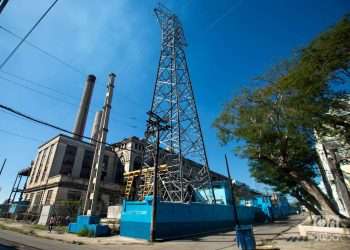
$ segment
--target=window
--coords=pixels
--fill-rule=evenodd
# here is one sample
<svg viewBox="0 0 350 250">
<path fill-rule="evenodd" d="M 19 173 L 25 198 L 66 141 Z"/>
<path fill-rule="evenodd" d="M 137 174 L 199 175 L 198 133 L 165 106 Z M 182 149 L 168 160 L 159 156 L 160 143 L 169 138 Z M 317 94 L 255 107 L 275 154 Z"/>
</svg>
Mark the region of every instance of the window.
<svg viewBox="0 0 350 250">
<path fill-rule="evenodd" d="M 125 161 L 123 156 L 122 155 L 118 161 L 117 168 L 116 167 L 115 183 L 121 183 L 123 181 L 124 177 L 123 175 L 124 171 L 125 163 L 124 163 Z"/>
<path fill-rule="evenodd" d="M 49 205 L 51 201 L 53 190 L 48 190 L 45 202 L 45 205 Z"/>
<path fill-rule="evenodd" d="M 70 175 L 72 173 L 72 169 L 74 164 L 75 159 L 77 150 L 77 147 L 71 145 L 67 145 L 65 152 L 64 158 L 62 164 L 60 172 L 60 174 L 66 175 Z"/>
<path fill-rule="evenodd" d="M 42 156 L 39 162 L 39 165 L 38 165 L 35 177 L 35 182 L 38 182 L 41 171 L 43 164 L 43 162 L 46 156 L 46 151 L 48 150 L 44 149 L 42 155 Z"/>
<path fill-rule="evenodd" d="M 37 191 L 34 201 L 34 205 L 39 205 L 41 202 L 42 197 L 43 193 L 44 192 L 40 191 L 38 193 Z"/>
<path fill-rule="evenodd" d="M 77 191 L 68 191 L 67 196 L 67 200 L 70 201 L 79 201 L 81 198 L 81 192 Z"/>
<path fill-rule="evenodd" d="M 80 174 L 80 177 L 83 178 L 89 179 L 92 166 L 94 154 L 94 152 L 89 150 L 85 150 L 84 155 L 82 166 Z"/>
<path fill-rule="evenodd" d="M 49 150 L 45 164 L 45 166 L 42 174 L 41 181 L 43 181 L 46 175 L 48 167 L 49 167 L 50 162 L 50 158 L 52 151 L 53 146 L 54 145 L 50 146 Z"/>
<path fill-rule="evenodd" d="M 33 166 L 33 170 L 32 168 L 30 179 L 31 177 L 30 181 L 30 185 L 31 184 L 34 182 L 35 178 L 36 169 L 37 169 L 40 159 L 41 161 L 42 152 L 41 150 L 38 154 L 37 158 L 35 162 L 35 165 Z"/>
<path fill-rule="evenodd" d="M 101 176 L 101 180 L 102 182 L 107 174 L 108 166 L 109 157 L 106 155 L 104 155 L 103 162 L 103 164 Z"/>
<path fill-rule="evenodd" d="M 34 194 L 35 193 L 31 193 L 28 198 L 29 201 L 31 202 L 33 200 Z"/>
<path fill-rule="evenodd" d="M 137 170 L 141 168 L 142 162 L 142 161 L 141 157 L 137 156 L 138 157 L 135 157 L 133 166 L 133 170 Z"/>
</svg>

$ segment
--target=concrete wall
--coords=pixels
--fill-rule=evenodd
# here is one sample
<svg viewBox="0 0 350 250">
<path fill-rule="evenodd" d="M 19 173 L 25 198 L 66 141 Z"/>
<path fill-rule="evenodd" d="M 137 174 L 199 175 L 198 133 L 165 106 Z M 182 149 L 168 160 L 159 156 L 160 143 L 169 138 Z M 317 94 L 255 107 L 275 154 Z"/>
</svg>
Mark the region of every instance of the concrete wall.
<svg viewBox="0 0 350 250">
<path fill-rule="evenodd" d="M 217 205 L 198 203 L 192 203 L 186 204 L 184 203 L 158 202 L 157 225 L 157 239 L 167 239 L 183 237 L 198 234 L 232 230 L 234 225 L 232 206 L 222 205 Z M 149 239 L 150 235 L 150 229 L 152 202 L 152 197 L 148 197 L 143 201 L 124 201 L 121 216 L 121 236 L 133 237 L 136 238 Z M 241 207 L 238 212 L 241 222 L 251 223 L 254 217 L 254 209 Z"/>
</svg>

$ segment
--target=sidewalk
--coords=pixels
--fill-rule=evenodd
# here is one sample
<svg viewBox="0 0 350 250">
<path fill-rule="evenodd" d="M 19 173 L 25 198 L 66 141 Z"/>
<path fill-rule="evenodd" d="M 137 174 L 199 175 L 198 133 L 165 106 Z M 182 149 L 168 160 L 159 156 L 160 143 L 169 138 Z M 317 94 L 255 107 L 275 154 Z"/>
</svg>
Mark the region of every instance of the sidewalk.
<svg viewBox="0 0 350 250">
<path fill-rule="evenodd" d="M 0 219 L 0 228 L 3 229 L 17 232 L 25 234 L 39 237 L 47 239 L 51 239 L 73 244 L 83 245 L 84 244 L 95 245 L 93 244 L 104 245 L 122 244 L 129 243 L 141 245 L 146 245 L 150 244 L 149 242 L 130 238 L 122 237 L 118 235 L 106 237 L 91 238 L 78 236 L 74 234 L 67 233 L 62 230 L 62 228 L 58 231 L 54 228 L 51 233 L 43 226 L 34 225 L 15 222 L 12 220 Z"/>
<path fill-rule="evenodd" d="M 300 237 L 298 227 L 297 225 L 288 230 L 282 233 L 272 240 L 265 242 L 265 246 L 272 246 L 266 249 L 273 249 L 294 250 L 305 249 L 305 250 L 309 249 L 316 250 L 344 250 L 349 249 L 350 243 L 349 239 L 344 240 L 328 241 L 321 241 L 310 239 L 305 238 L 307 237 Z"/>
</svg>

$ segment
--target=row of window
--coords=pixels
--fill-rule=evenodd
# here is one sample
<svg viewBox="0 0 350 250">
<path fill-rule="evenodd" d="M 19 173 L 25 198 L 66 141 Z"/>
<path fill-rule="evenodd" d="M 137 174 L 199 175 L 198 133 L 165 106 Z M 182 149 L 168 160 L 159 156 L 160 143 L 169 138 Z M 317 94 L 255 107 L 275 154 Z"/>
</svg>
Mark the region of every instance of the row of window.
<svg viewBox="0 0 350 250">
<path fill-rule="evenodd" d="M 133 144 L 132 149 L 135 149 L 141 151 L 143 150 L 143 145 L 138 143 L 134 143 L 136 144 Z M 123 144 L 119 144 L 121 145 L 116 148 L 118 149 L 126 149 L 127 147 L 127 143 L 121 143 Z"/>
<path fill-rule="evenodd" d="M 141 144 L 135 143 L 134 145 L 134 149 L 142 151 L 143 149 L 143 145 Z"/>
<path fill-rule="evenodd" d="M 45 205 L 50 205 L 51 203 L 52 198 L 53 194 L 53 190 L 48 190 L 47 193 L 44 203 L 42 199 L 43 197 L 43 191 L 36 192 L 36 193 L 33 192 L 29 194 L 25 195 L 24 199 L 31 202 L 33 201 L 33 202 L 32 206 Z M 67 200 L 70 201 L 79 201 L 81 198 L 82 193 L 79 191 L 70 190 L 67 194 Z"/>
<path fill-rule="evenodd" d="M 33 202 L 32 206 L 36 206 L 41 204 L 48 205 L 50 204 L 52 198 L 53 190 L 48 190 L 47 193 L 46 198 L 43 204 L 42 200 L 43 196 L 43 191 L 40 191 L 35 193 L 33 192 L 29 194 L 25 195 L 24 199 L 28 201 Z"/>
<path fill-rule="evenodd" d="M 65 153 L 60 171 L 60 174 L 67 175 L 71 175 L 75 161 L 77 152 L 77 146 L 67 145 Z M 82 163 L 81 171 L 79 176 L 82 178 L 88 179 L 90 176 L 91 169 L 93 164 L 94 152 L 90 150 L 85 150 Z M 107 174 L 108 169 L 109 157 L 105 154 L 103 160 L 103 165 L 102 169 L 101 178 L 102 182 L 104 180 Z"/>
<path fill-rule="evenodd" d="M 47 173 L 48 168 L 51 161 L 51 157 L 53 149 L 53 145 L 39 152 L 35 165 L 33 168 L 32 173 L 33 173 L 30 180 L 30 184 L 35 183 L 36 183 L 40 180 L 43 181 Z"/>
<path fill-rule="evenodd" d="M 30 184 L 36 183 L 40 180 L 43 181 L 48 172 L 50 162 L 53 155 L 53 145 L 39 152 L 36 163 L 33 168 L 32 175 L 30 180 Z M 72 173 L 77 154 L 77 147 L 72 145 L 67 145 L 66 147 L 59 174 L 66 175 L 70 176 Z M 79 175 L 81 179 L 82 178 L 89 179 L 93 162 L 94 152 L 90 150 L 85 150 L 84 153 L 81 170 Z M 107 175 L 108 169 L 109 158 L 106 154 L 103 159 L 103 166 L 101 176 L 101 180 L 103 181 Z M 117 166 L 117 170 L 115 174 L 116 175 L 114 179 L 116 181 L 120 179 L 122 174 L 119 168 L 123 168 L 123 166 Z M 140 164 L 137 160 L 136 165 Z M 137 144 L 139 146 L 143 145 Z"/>
</svg>

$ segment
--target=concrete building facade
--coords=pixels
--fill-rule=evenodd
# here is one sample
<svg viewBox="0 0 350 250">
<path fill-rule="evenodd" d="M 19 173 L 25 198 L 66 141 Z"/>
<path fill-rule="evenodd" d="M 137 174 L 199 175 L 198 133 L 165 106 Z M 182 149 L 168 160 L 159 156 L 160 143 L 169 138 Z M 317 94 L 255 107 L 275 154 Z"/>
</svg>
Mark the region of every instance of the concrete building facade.
<svg viewBox="0 0 350 250">
<path fill-rule="evenodd" d="M 132 137 L 124 139 L 121 141 L 112 145 L 115 151 L 119 158 L 125 172 L 129 172 L 140 169 L 142 165 L 142 156 L 144 148 L 144 140 L 139 139 L 138 137 L 132 136 Z"/>
<path fill-rule="evenodd" d="M 29 211 L 33 213 L 40 212 L 42 205 L 54 205 L 66 201 L 83 201 L 87 189 L 94 153 L 94 145 L 74 138 L 63 135 L 59 135 L 40 146 L 31 171 L 24 194 L 24 199 L 30 201 Z M 101 180 L 101 191 L 99 209 L 100 214 L 105 214 L 109 205 L 119 203 L 121 196 L 121 181 L 123 177 L 123 166 L 117 155 L 112 149 L 107 147 L 104 157 L 104 162 Z"/>
</svg>

